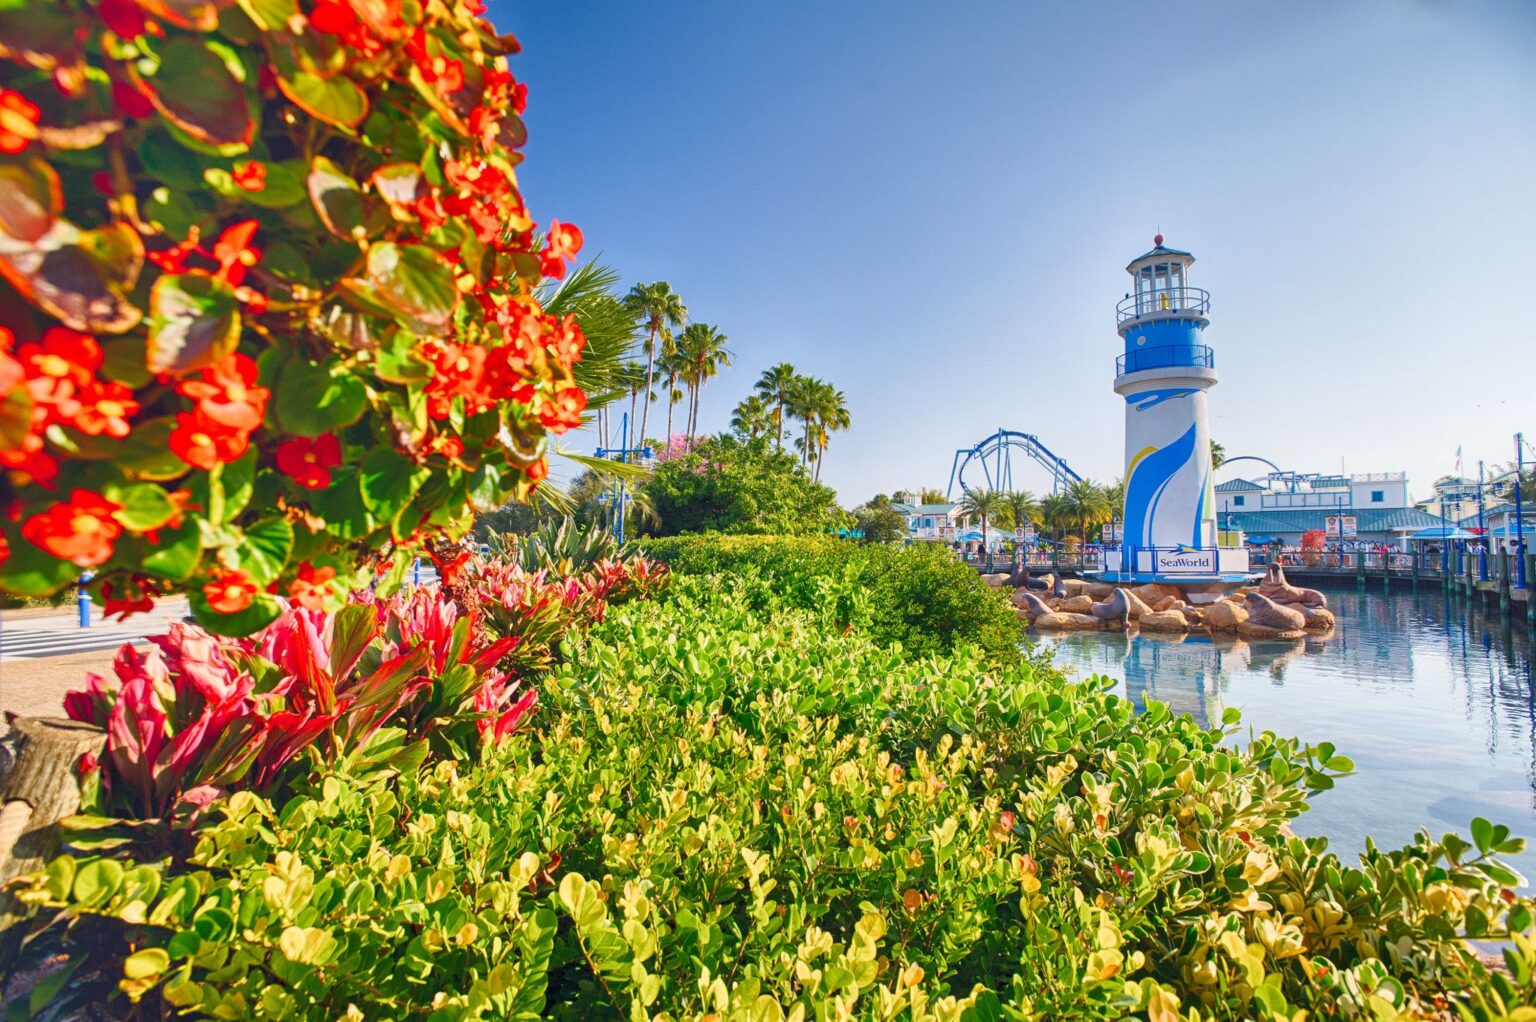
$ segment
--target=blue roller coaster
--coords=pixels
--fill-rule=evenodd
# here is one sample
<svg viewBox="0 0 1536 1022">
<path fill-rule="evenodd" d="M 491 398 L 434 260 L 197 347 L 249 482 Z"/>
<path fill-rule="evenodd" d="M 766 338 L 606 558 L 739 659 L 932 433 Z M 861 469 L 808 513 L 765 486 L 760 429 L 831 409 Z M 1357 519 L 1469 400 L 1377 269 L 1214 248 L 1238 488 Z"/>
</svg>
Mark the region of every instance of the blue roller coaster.
<svg viewBox="0 0 1536 1022">
<path fill-rule="evenodd" d="M 1058 493 L 1068 482 L 1079 481 L 1081 477 L 1033 435 L 999 428 L 995 433 L 971 447 L 956 450 L 947 495 L 953 499 L 957 482 L 962 492 L 971 490 L 984 482 L 984 488 L 992 490 L 1014 490 L 1012 455 L 1015 450 L 1021 451 L 1046 469 L 1051 475 L 1051 493 Z M 967 480 L 968 468 L 973 475 Z M 983 479 L 975 478 L 978 471 Z"/>
</svg>

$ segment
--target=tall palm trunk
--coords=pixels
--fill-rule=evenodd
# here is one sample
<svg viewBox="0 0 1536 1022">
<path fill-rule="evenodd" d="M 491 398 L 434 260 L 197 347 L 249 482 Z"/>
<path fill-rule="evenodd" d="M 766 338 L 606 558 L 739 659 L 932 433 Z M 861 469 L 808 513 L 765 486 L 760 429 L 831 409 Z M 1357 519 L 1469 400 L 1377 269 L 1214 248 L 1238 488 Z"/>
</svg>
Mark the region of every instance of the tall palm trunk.
<svg viewBox="0 0 1536 1022">
<path fill-rule="evenodd" d="M 642 412 L 642 418 L 639 436 L 641 441 L 633 446 L 643 446 L 646 432 L 648 428 L 648 418 L 654 374 L 655 358 L 655 345 L 660 323 L 653 320 L 650 326 L 649 342 L 647 346 L 647 365 L 644 390 L 647 396 L 647 401 Z"/>
<path fill-rule="evenodd" d="M 785 404 L 781 397 L 776 406 L 777 410 L 776 421 L 776 446 L 781 450 L 783 446 L 783 431 L 785 412 Z"/>
<path fill-rule="evenodd" d="M 667 434 L 665 440 L 666 444 L 670 444 L 673 430 L 673 414 L 676 402 L 675 397 L 675 391 L 676 379 L 675 375 L 669 375 L 667 383 L 668 395 L 669 401 L 668 405 Z"/>
</svg>

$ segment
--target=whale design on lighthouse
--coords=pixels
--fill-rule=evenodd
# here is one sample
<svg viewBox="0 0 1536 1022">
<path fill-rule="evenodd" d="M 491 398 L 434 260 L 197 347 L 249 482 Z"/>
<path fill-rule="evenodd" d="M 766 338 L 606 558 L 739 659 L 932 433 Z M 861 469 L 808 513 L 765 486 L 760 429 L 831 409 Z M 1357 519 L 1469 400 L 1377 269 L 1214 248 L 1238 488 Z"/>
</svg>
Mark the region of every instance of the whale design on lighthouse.
<svg viewBox="0 0 1536 1022">
<path fill-rule="evenodd" d="M 1228 572 L 1247 572 L 1246 550 L 1219 547 L 1215 506 L 1207 394 L 1218 381 L 1213 352 L 1202 336 L 1209 323 L 1210 295 L 1189 283 L 1193 254 L 1165 246 L 1159 233 L 1152 249 L 1127 264 L 1134 288 L 1117 307 L 1117 329 L 1123 341 L 1123 354 L 1117 359 L 1114 389 L 1125 401 L 1125 506 L 1122 550 L 1112 569 L 1138 576 L 1215 582 Z"/>
</svg>

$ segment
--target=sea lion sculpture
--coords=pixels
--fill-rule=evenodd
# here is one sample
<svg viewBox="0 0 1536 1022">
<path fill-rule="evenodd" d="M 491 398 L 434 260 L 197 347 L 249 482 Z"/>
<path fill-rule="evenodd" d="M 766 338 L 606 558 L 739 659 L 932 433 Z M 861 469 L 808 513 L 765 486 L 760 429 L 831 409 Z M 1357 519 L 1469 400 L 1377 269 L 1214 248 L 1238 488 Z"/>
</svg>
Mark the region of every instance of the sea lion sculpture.
<svg viewBox="0 0 1536 1022">
<path fill-rule="evenodd" d="M 1065 577 L 1057 576 L 1052 592 L 1053 599 L 1062 600 L 1068 598 L 1068 593 L 1064 578 Z"/>
<path fill-rule="evenodd" d="M 1116 587 L 1106 598 L 1093 606 L 1090 613 L 1099 619 L 1109 621 L 1135 619 L 1151 611 L 1142 600 L 1129 590 Z"/>
<path fill-rule="evenodd" d="M 1049 591 L 1052 587 L 1054 579 L 1052 575 L 1048 574 L 1039 578 L 1030 577 L 1026 583 L 1028 589 L 1035 591 Z"/>
<path fill-rule="evenodd" d="M 1282 606 L 1270 598 L 1258 592 L 1249 592 L 1246 597 L 1245 607 L 1249 612 L 1248 622 L 1253 625 L 1285 631 L 1298 630 L 1305 628 L 1305 615 L 1299 610 L 1289 607 Z"/>
<path fill-rule="evenodd" d="M 1015 588 L 1027 588 L 1031 579 L 1030 567 L 1026 564 L 1021 565 L 1010 577 L 1007 584 Z"/>
<path fill-rule="evenodd" d="M 1037 596 L 1030 592 L 1015 592 L 1013 600 L 1015 606 L 1025 611 L 1031 621 L 1043 615 L 1051 613 L 1051 609 Z"/>
</svg>

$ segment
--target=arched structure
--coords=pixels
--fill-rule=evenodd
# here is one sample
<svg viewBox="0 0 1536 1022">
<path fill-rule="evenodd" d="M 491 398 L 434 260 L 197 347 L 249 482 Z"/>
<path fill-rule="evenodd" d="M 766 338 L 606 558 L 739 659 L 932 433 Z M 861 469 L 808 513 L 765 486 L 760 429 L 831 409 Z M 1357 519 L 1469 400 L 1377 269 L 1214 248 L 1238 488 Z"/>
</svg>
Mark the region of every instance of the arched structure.
<svg viewBox="0 0 1536 1022">
<path fill-rule="evenodd" d="M 1063 460 L 1048 449 L 1035 435 L 999 428 L 995 433 L 969 448 L 958 449 L 955 454 L 947 493 L 952 500 L 955 496 L 957 482 L 963 492 L 983 486 L 990 490 L 1014 490 L 1012 456 L 1015 451 L 1020 451 L 1044 467 L 1052 476 L 1052 493 L 1059 492 L 1065 483 L 1082 479 Z"/>
</svg>

